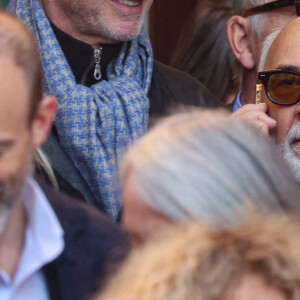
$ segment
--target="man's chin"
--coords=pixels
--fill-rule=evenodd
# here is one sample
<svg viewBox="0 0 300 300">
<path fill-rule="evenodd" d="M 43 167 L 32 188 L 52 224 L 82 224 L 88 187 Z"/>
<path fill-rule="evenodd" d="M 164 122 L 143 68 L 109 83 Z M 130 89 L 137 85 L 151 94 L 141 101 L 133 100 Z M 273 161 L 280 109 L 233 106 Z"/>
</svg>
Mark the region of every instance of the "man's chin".
<svg viewBox="0 0 300 300">
<path fill-rule="evenodd" d="M 142 28 L 142 25 L 144 24 L 137 22 L 124 22 L 126 23 L 122 24 L 122 27 L 118 28 L 115 29 L 110 32 L 107 33 L 108 37 L 109 35 L 111 39 L 118 42 L 124 42 L 132 40 L 136 38 L 139 34 Z"/>
</svg>

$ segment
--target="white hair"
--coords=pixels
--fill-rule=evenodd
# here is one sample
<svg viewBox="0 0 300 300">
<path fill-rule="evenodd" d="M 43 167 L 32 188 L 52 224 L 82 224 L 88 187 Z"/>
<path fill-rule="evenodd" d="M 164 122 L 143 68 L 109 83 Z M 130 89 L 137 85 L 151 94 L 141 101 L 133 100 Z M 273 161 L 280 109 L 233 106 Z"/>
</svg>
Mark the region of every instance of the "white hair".
<svg viewBox="0 0 300 300">
<path fill-rule="evenodd" d="M 233 222 L 235 218 L 233 213 L 244 211 L 245 203 L 263 208 L 282 209 L 299 207 L 299 190 L 293 175 L 285 164 L 275 144 L 271 144 L 255 130 L 251 128 L 240 120 L 235 119 L 223 111 L 195 110 L 189 112 L 181 113 L 165 119 L 134 145 L 132 149 L 125 155 L 121 169 L 121 176 L 123 180 L 130 172 L 133 176 L 135 188 L 140 199 L 151 208 L 177 221 L 186 221 L 199 218 L 215 223 L 224 222 Z"/>
<path fill-rule="evenodd" d="M 234 13 L 238 15 L 241 15 L 249 8 L 264 4 L 268 2 L 267 0 L 257 1 L 259 0 L 234 0 L 232 1 Z M 252 27 L 252 31 L 258 35 L 260 35 L 261 31 L 261 28 L 264 21 L 264 14 L 256 14 L 254 15 L 249 17 Z"/>
<path fill-rule="evenodd" d="M 278 36 L 282 29 L 281 27 L 280 29 L 278 29 L 266 37 L 263 43 L 263 45 L 259 62 L 258 68 L 258 72 L 262 71 L 264 68 L 266 61 L 267 56 L 272 45 L 275 40 Z"/>
<path fill-rule="evenodd" d="M 284 157 L 285 160 L 290 167 L 297 181 L 300 182 L 300 167 L 299 152 L 295 146 L 293 145 L 293 141 L 298 140 L 300 139 L 300 122 L 299 122 L 292 126 L 287 135 L 283 146 L 282 144 L 281 146 Z"/>
</svg>

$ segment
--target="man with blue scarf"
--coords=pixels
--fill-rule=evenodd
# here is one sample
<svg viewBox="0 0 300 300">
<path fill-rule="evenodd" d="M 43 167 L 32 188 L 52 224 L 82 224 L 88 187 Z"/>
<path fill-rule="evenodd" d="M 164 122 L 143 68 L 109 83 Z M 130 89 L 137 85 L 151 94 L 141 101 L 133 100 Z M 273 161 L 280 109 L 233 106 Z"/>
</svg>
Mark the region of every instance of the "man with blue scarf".
<svg viewBox="0 0 300 300">
<path fill-rule="evenodd" d="M 121 206 L 119 192 L 116 186 L 116 174 L 118 163 L 127 147 L 147 131 L 150 111 L 150 117 L 165 114 L 171 105 L 190 104 L 207 107 L 215 107 L 220 104 L 203 86 L 188 76 L 153 61 L 152 51 L 148 35 L 142 28 L 145 17 L 151 6 L 153 0 L 11 0 L 7 9 L 23 20 L 32 31 L 36 39 L 40 52 L 44 72 L 43 77 L 44 93 L 57 96 L 59 106 L 52 133 L 44 148 L 50 159 L 54 170 L 59 177 L 68 182 L 80 193 L 85 201 L 107 212 L 113 219 L 117 218 Z"/>
</svg>

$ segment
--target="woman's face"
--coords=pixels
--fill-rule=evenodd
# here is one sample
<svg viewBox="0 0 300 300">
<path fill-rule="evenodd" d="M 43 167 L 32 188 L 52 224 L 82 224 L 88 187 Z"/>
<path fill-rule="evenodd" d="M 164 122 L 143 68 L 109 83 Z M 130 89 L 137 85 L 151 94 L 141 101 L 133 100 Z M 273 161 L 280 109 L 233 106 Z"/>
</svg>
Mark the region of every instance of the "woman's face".
<svg viewBox="0 0 300 300">
<path fill-rule="evenodd" d="M 140 245 L 144 243 L 148 238 L 152 236 L 173 224 L 173 222 L 171 219 L 152 209 L 142 201 L 138 195 L 135 188 L 134 175 L 130 171 L 124 185 L 122 201 L 123 201 L 122 222 L 122 226 L 127 232 L 129 234 L 132 246 L 135 247 Z"/>
</svg>

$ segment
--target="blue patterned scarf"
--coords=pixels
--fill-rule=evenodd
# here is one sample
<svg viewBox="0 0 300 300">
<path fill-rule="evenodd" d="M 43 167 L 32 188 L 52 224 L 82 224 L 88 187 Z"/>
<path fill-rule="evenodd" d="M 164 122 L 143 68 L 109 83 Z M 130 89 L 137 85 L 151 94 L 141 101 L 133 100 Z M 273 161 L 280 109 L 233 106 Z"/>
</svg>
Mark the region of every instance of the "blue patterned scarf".
<svg viewBox="0 0 300 300">
<path fill-rule="evenodd" d="M 116 186 L 116 172 L 118 168 L 118 162 L 129 144 L 140 137 L 146 132 L 148 123 L 149 103 L 147 96 L 151 81 L 153 64 L 153 59 L 151 47 L 148 36 L 144 31 L 133 41 L 125 43 L 118 58 L 109 65 L 107 75 L 110 81 L 102 81 L 89 88 L 76 83 L 75 78 L 58 43 L 47 18 L 38 0 L 12 0 L 9 4 L 7 10 L 21 18 L 32 31 L 36 39 L 41 54 L 41 58 L 44 71 L 43 76 L 44 94 L 54 95 L 58 98 L 59 108 L 55 121 L 55 125 L 62 145 L 77 168 L 89 185 L 96 198 L 102 199 L 106 210 L 112 218 L 116 218 L 120 209 L 120 194 Z"/>
</svg>

